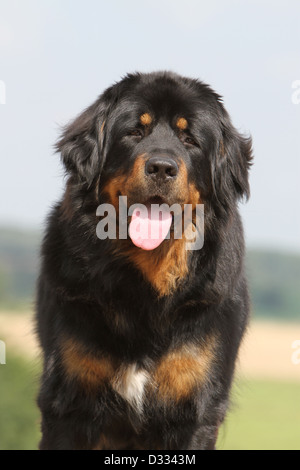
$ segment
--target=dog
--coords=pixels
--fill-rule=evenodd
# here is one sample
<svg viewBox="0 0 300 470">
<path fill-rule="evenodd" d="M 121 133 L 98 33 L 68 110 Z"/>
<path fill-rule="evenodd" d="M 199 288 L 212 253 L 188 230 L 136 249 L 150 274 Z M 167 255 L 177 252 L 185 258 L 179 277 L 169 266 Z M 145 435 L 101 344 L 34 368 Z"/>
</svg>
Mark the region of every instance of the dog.
<svg viewBox="0 0 300 470">
<path fill-rule="evenodd" d="M 89 107 L 64 129 L 56 145 L 67 174 L 65 193 L 50 213 L 41 249 L 41 268 L 37 287 L 36 328 L 43 355 L 44 364 L 38 400 L 42 418 L 40 449 L 105 450 L 145 449 L 150 450 L 184 450 L 215 449 L 218 431 L 230 403 L 230 393 L 238 352 L 249 318 L 249 297 L 244 265 L 244 236 L 237 203 L 249 197 L 248 173 L 253 159 L 251 137 L 242 135 L 233 126 L 220 96 L 205 83 L 170 72 L 161 71 L 152 73 L 132 73 L 110 87 Z M 184 234 L 176 239 L 174 235 L 174 215 L 156 219 L 147 211 L 143 221 L 136 209 L 126 218 L 124 237 L 119 235 L 120 197 L 130 207 L 140 203 L 149 211 L 154 204 L 190 208 L 192 231 L 197 232 L 196 207 L 204 207 L 203 242 L 200 249 L 187 249 L 188 237 Z M 97 236 L 97 228 L 106 213 L 96 214 L 99 207 L 113 210 L 116 216 L 116 237 Z M 140 224 L 164 230 L 154 241 L 132 230 L 133 219 Z"/>
</svg>

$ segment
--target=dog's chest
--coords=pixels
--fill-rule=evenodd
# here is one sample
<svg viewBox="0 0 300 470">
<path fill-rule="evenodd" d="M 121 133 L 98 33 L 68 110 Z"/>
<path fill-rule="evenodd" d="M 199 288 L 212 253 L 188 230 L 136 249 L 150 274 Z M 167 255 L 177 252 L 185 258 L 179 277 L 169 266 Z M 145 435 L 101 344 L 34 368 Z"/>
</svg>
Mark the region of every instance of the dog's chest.
<svg viewBox="0 0 300 470">
<path fill-rule="evenodd" d="M 116 372 L 114 376 L 111 381 L 112 388 L 139 413 L 141 413 L 143 409 L 144 398 L 146 386 L 150 384 L 151 380 L 151 376 L 146 370 L 142 368 L 138 368 L 137 363 L 131 363 L 133 364 L 121 366 Z"/>
<path fill-rule="evenodd" d="M 201 388 L 208 379 L 213 366 L 216 349 L 216 338 L 209 337 L 207 343 L 198 346 L 187 344 L 178 349 L 170 351 L 164 355 L 155 362 L 148 363 L 146 368 L 139 368 L 136 363 L 125 366 L 121 366 L 115 375 L 111 382 L 113 389 L 124 399 L 140 413 L 142 413 L 145 404 L 166 403 L 172 403 L 174 404 L 192 397 L 197 389 Z"/>
<path fill-rule="evenodd" d="M 172 348 L 155 360 L 145 360 L 142 366 L 136 362 L 128 363 L 121 363 L 109 357 L 96 357 L 88 355 L 72 340 L 65 342 L 62 352 L 63 364 L 68 377 L 79 381 L 87 393 L 93 393 L 108 385 L 139 414 L 142 414 L 146 404 L 153 406 L 157 403 L 176 403 L 193 396 L 194 392 L 206 382 L 214 365 L 217 346 L 217 338 L 211 336 L 200 344 L 186 343 L 175 349 Z"/>
</svg>

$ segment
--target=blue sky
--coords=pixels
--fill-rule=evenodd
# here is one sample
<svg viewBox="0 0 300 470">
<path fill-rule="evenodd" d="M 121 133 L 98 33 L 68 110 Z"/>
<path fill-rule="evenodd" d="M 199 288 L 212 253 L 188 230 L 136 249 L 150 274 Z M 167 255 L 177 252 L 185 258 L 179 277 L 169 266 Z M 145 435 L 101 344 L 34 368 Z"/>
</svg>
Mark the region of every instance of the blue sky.
<svg viewBox="0 0 300 470">
<path fill-rule="evenodd" d="M 0 78 L 6 85 L 6 104 L 0 104 L 0 146 L 1 168 L 0 202 L 0 225 L 35 227 L 43 226 L 49 208 L 60 196 L 64 185 L 63 172 L 58 156 L 53 154 L 53 145 L 59 134 L 59 126 L 65 123 L 93 101 L 105 88 L 129 72 L 167 69 L 189 76 L 199 78 L 208 83 L 221 95 L 236 127 L 241 131 L 253 135 L 255 162 L 251 174 L 252 196 L 247 205 L 241 206 L 248 245 L 300 250 L 300 105 L 292 102 L 293 82 L 300 79 L 300 2 L 296 0 L 277 1 L 255 0 L 185 0 L 152 0 L 148 2 L 133 0 L 112 0 L 108 2 L 91 0 L 0 0 Z"/>
</svg>

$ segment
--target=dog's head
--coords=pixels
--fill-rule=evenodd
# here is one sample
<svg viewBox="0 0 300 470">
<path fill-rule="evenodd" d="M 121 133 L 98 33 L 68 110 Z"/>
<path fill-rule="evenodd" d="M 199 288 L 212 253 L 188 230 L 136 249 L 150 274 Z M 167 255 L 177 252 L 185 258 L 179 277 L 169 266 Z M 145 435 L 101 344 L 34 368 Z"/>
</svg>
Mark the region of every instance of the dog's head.
<svg viewBox="0 0 300 470">
<path fill-rule="evenodd" d="M 119 196 L 127 196 L 129 205 L 136 203 L 148 204 L 152 202 L 172 204 L 188 204 L 207 203 L 214 204 L 226 210 L 231 208 L 240 197 L 249 196 L 248 171 L 251 160 L 251 140 L 240 135 L 233 126 L 219 96 L 206 85 L 196 80 L 182 77 L 172 73 L 161 72 L 157 73 L 129 75 L 119 82 L 105 91 L 95 103 L 86 110 L 66 128 L 57 146 L 67 171 L 73 175 L 73 181 L 87 189 L 94 187 L 98 198 L 104 198 L 115 206 Z"/>
</svg>

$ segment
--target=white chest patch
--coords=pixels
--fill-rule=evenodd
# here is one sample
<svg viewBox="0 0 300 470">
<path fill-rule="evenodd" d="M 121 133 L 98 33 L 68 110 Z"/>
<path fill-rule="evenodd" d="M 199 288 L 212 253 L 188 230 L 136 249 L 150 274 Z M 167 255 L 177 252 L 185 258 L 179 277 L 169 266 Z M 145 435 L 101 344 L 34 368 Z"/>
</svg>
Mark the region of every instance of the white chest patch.
<svg viewBox="0 0 300 470">
<path fill-rule="evenodd" d="M 117 372 L 117 374 L 112 383 L 112 386 L 114 390 L 134 407 L 140 414 L 143 410 L 143 405 L 144 391 L 146 383 L 150 380 L 150 376 L 145 369 L 138 369 L 136 362 L 127 366 L 122 366 Z"/>
</svg>

